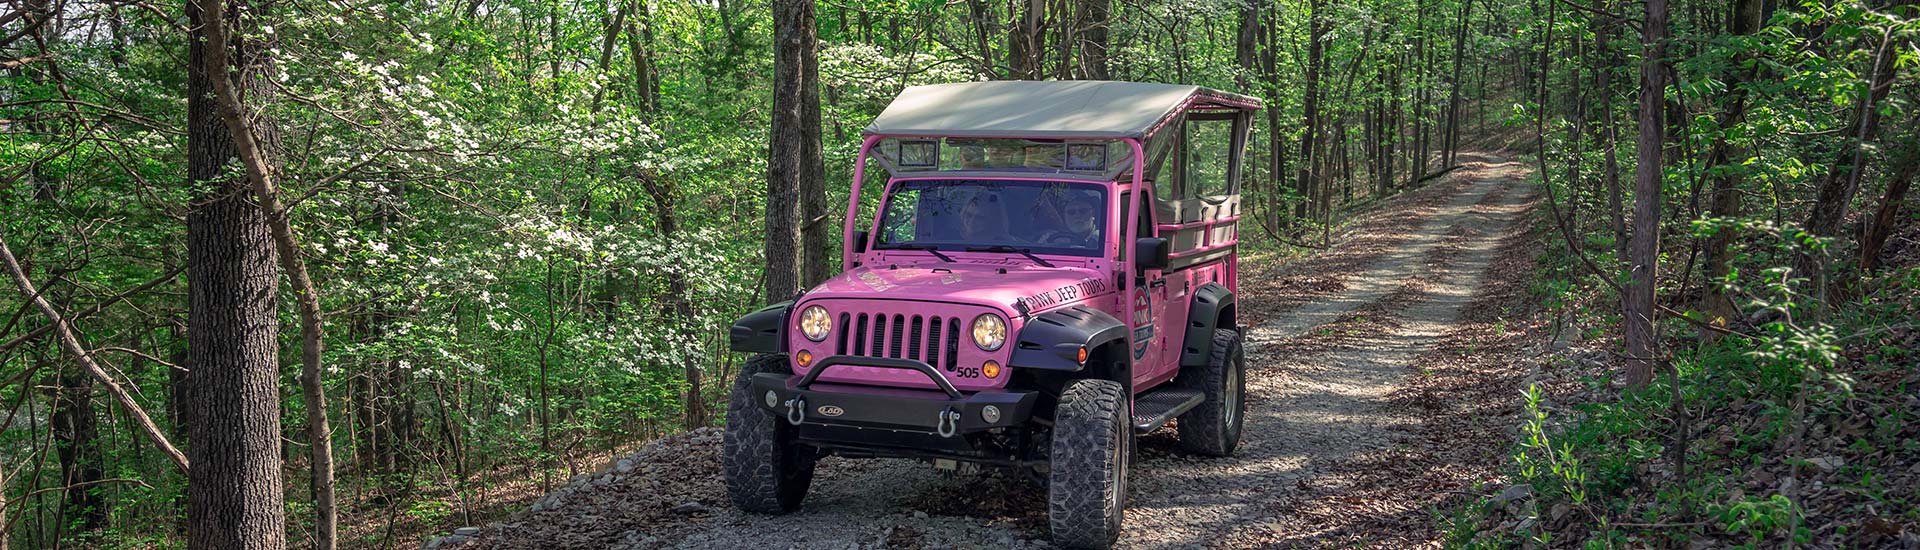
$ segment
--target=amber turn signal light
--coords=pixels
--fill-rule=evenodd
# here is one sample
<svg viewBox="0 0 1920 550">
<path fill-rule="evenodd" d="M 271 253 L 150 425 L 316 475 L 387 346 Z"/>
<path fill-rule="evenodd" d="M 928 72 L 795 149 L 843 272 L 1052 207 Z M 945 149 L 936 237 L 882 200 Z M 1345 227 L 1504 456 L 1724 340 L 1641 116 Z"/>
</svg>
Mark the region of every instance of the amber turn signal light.
<svg viewBox="0 0 1920 550">
<path fill-rule="evenodd" d="M 1084 346 L 1079 348 L 1077 355 L 1076 361 L 1080 363 L 1085 363 L 1088 358 L 1088 354 L 1087 350 Z"/>
<path fill-rule="evenodd" d="M 995 361 L 989 360 L 983 364 L 982 370 L 982 374 L 989 378 L 997 378 L 1001 371 L 1001 365 Z"/>
<path fill-rule="evenodd" d="M 814 358 L 810 351 L 805 350 L 801 350 L 795 356 L 798 364 L 803 367 L 809 366 L 812 362 Z"/>
</svg>

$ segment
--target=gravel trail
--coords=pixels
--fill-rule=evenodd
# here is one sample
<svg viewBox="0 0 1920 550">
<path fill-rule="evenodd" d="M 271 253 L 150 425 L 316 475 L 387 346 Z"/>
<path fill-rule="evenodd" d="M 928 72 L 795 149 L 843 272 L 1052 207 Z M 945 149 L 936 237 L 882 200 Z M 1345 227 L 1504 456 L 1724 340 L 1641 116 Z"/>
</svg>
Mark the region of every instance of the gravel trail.
<svg viewBox="0 0 1920 550">
<path fill-rule="evenodd" d="M 1181 454 L 1170 427 L 1142 437 L 1132 473 L 1129 505 L 1121 548 L 1249 547 L 1278 543 L 1314 545 L 1315 525 L 1290 520 L 1278 506 L 1317 473 L 1360 453 L 1403 444 L 1417 419 L 1391 406 L 1387 395 L 1400 386 L 1412 363 L 1457 320 L 1498 254 L 1498 237 L 1523 220 L 1532 193 L 1523 164 L 1463 152 L 1463 167 L 1447 177 L 1465 180 L 1457 192 L 1411 228 L 1400 244 L 1345 278 L 1345 289 L 1329 298 L 1306 303 L 1251 329 L 1248 339 L 1247 418 L 1241 445 L 1233 458 L 1209 459 Z M 659 442 L 601 474 L 584 476 L 528 511 L 455 542 L 466 548 L 779 548 L 1046 547 L 1045 490 L 1021 479 L 991 474 L 948 477 L 917 461 L 824 459 L 802 511 L 777 517 L 738 513 L 727 504 L 718 474 L 719 432 L 704 430 Z"/>
</svg>

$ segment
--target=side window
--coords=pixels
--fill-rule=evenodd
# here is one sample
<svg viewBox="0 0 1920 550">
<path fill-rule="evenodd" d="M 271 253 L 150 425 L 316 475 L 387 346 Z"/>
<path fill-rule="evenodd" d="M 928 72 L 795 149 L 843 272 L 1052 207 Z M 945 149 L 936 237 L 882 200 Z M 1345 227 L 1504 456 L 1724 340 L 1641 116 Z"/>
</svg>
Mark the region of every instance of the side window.
<svg viewBox="0 0 1920 550">
<path fill-rule="evenodd" d="M 1228 187 L 1228 173 L 1231 162 L 1234 123 L 1231 118 L 1210 119 L 1198 117 L 1189 117 L 1185 125 L 1186 133 L 1185 147 L 1186 155 L 1185 185 L 1180 198 L 1194 198 L 1224 195 Z"/>
<path fill-rule="evenodd" d="M 1152 184 L 1155 197 L 1164 199 L 1179 197 L 1188 161 L 1185 152 L 1185 140 L 1182 132 L 1170 132 L 1174 141 L 1164 158 L 1164 162 Z"/>
<path fill-rule="evenodd" d="M 1134 238 L 1157 237 L 1153 218 L 1155 210 L 1153 207 L 1153 200 L 1158 198 L 1156 195 L 1150 193 L 1142 204 L 1148 207 L 1142 211 L 1133 234 Z"/>
<path fill-rule="evenodd" d="M 1135 228 L 1121 239 L 1118 260 L 1124 262 L 1133 245 L 1133 239 L 1155 236 L 1154 222 L 1152 218 L 1154 210 L 1150 201 L 1154 198 L 1151 194 L 1147 197 L 1149 203 L 1139 219 Z M 1120 194 L 1120 214 L 1119 223 L 1124 227 L 1130 214 L 1131 206 L 1131 191 Z"/>
</svg>

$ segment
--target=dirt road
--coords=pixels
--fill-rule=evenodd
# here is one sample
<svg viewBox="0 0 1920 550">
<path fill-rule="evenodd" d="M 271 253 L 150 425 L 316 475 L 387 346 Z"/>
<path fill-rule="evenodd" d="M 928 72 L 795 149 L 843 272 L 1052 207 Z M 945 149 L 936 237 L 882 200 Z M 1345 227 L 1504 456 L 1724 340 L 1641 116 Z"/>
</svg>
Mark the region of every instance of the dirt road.
<svg viewBox="0 0 1920 550">
<path fill-rule="evenodd" d="M 1334 529 L 1298 515 L 1302 498 L 1327 499 L 1332 480 L 1316 479 L 1363 454 L 1409 444 L 1420 420 L 1388 397 L 1405 383 L 1416 358 L 1432 350 L 1477 293 L 1502 250 L 1500 242 L 1521 226 L 1533 199 L 1524 165 L 1483 155 L 1462 154 L 1463 167 L 1429 189 L 1391 201 L 1324 255 L 1352 260 L 1302 268 L 1338 283 L 1321 292 L 1293 293 L 1292 305 L 1254 304 L 1263 320 L 1249 334 L 1247 420 L 1241 447 L 1232 458 L 1208 459 L 1180 454 L 1171 428 L 1143 437 L 1135 462 L 1122 547 L 1145 548 L 1340 544 L 1314 535 Z M 728 506 L 718 474 L 719 432 L 705 430 L 662 441 L 596 475 L 583 476 L 521 515 L 438 545 L 471 548 L 739 548 L 1046 547 L 1045 490 L 1020 479 L 987 475 L 946 477 L 919 462 L 824 460 L 802 511 L 778 518 L 737 512 Z M 1243 280 L 1243 296 L 1259 298 L 1298 274 L 1280 270 Z M 1431 524 L 1403 526 L 1408 531 L 1429 532 Z"/>
</svg>

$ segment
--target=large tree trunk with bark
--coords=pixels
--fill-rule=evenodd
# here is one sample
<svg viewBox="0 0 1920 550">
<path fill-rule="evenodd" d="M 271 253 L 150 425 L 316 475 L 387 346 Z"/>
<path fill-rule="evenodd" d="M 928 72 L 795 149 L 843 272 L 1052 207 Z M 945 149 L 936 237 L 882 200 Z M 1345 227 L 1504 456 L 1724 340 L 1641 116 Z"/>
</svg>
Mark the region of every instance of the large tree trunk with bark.
<svg viewBox="0 0 1920 550">
<path fill-rule="evenodd" d="M 801 268 L 803 287 L 810 287 L 825 282 L 838 262 L 829 262 L 828 250 L 831 242 L 837 242 L 839 225 L 829 218 L 826 190 L 821 117 L 821 102 L 819 90 L 818 43 L 816 39 L 815 8 L 813 2 L 800 2 L 792 15 L 803 39 L 796 44 L 803 72 L 799 81 L 801 117 L 798 129 L 800 162 L 798 176 L 798 188 L 801 205 Z"/>
<path fill-rule="evenodd" d="M 1664 96 L 1666 65 L 1664 58 L 1664 42 L 1667 38 L 1668 6 L 1666 0 L 1648 0 L 1643 31 L 1643 54 L 1639 100 L 1636 176 L 1633 216 L 1633 232 L 1630 245 L 1630 279 L 1623 305 L 1625 328 L 1624 333 L 1628 356 L 1625 380 L 1629 385 L 1640 386 L 1652 381 L 1656 343 L 1654 299 L 1660 238 L 1659 232 L 1662 210 L 1664 123 Z"/>
<path fill-rule="evenodd" d="M 207 51 L 201 60 L 220 119 L 228 131 L 235 152 L 247 176 L 246 180 L 262 212 L 275 248 L 275 256 L 296 297 L 301 328 L 301 373 L 299 379 L 306 408 L 309 461 L 309 487 L 314 497 L 315 550 L 331 550 L 336 546 L 337 516 L 335 500 L 331 436 L 320 363 L 324 349 L 324 314 L 320 307 L 318 289 L 308 271 L 286 207 L 279 198 L 277 131 L 269 118 L 251 113 L 233 84 L 227 49 Z M 249 72 L 270 74 L 272 61 L 266 44 L 250 43 L 237 20 L 232 29 L 209 23 L 208 43 L 229 43 L 227 36 L 237 36 L 242 53 L 241 79 Z M 209 11 L 221 0 L 203 0 Z M 257 101 L 267 88 L 252 88 Z"/>
<path fill-rule="evenodd" d="M 277 549 L 286 547 L 282 482 L 277 347 L 277 257 L 265 210 L 255 204 L 246 179 L 230 176 L 224 168 L 239 150 L 213 95 L 222 88 L 238 88 L 254 100 L 267 89 L 258 48 L 229 42 L 228 24 L 239 29 L 246 4 L 229 5 L 219 0 L 194 0 L 186 9 L 195 35 L 190 42 L 188 173 L 197 195 L 188 214 L 189 306 L 190 381 L 195 399 L 189 432 L 191 472 L 188 488 L 189 547 L 197 549 Z M 238 58 L 229 63 L 229 52 L 238 49 Z"/>
<path fill-rule="evenodd" d="M 803 202 L 814 200 L 803 196 L 823 184 L 808 179 L 823 180 L 818 174 L 820 148 L 817 82 L 813 4 L 811 0 L 779 0 L 774 4 L 775 38 L 774 103 L 771 120 L 772 131 L 768 159 L 765 259 L 767 263 L 766 289 L 768 301 L 782 301 L 799 292 L 811 276 L 805 263 L 810 253 L 806 240 L 802 238 L 803 227 L 812 224 L 803 214 Z"/>
</svg>

